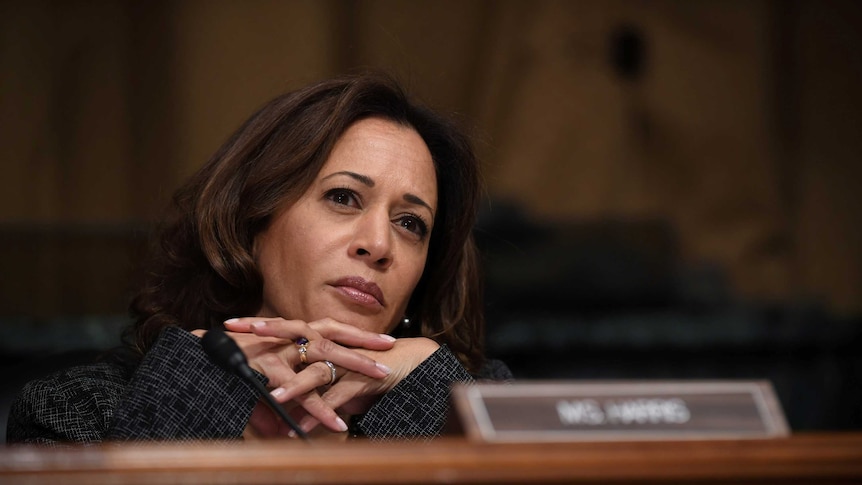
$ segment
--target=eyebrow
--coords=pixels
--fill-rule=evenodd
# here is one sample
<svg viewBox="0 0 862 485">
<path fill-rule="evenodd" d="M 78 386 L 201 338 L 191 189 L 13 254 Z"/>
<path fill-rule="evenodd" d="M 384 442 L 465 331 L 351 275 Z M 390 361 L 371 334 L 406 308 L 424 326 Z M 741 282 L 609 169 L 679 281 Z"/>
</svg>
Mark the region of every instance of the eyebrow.
<svg viewBox="0 0 862 485">
<path fill-rule="evenodd" d="M 349 171 L 339 171 L 326 176 L 321 180 L 326 180 L 333 177 L 341 175 L 348 176 L 369 187 L 374 187 L 375 185 L 374 180 L 367 176 L 353 172 Z"/>
<path fill-rule="evenodd" d="M 371 178 L 365 175 L 349 171 L 339 171 L 326 176 L 321 180 L 325 180 L 337 176 L 348 176 L 369 187 L 375 187 L 375 181 Z M 429 204 L 419 197 L 410 193 L 406 193 L 403 197 L 404 200 L 413 204 L 424 206 L 431 212 L 432 216 L 436 214 Z"/>
</svg>

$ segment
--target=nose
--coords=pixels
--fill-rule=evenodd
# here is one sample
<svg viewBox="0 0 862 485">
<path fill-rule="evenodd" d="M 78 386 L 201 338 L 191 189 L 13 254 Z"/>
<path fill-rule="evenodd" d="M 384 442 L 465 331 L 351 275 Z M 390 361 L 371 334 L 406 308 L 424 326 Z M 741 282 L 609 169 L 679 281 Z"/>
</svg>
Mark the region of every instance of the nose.
<svg viewBox="0 0 862 485">
<path fill-rule="evenodd" d="M 350 256 L 364 260 L 368 264 L 378 269 L 387 269 L 392 263 L 392 232 L 388 214 L 378 213 L 365 213 L 357 222 L 354 236 L 349 247 Z"/>
</svg>

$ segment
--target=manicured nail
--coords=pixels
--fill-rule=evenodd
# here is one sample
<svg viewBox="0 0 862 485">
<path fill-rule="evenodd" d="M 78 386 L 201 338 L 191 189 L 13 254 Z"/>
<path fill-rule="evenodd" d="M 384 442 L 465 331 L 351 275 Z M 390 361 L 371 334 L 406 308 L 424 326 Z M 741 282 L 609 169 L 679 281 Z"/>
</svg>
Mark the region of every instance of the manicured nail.
<svg viewBox="0 0 862 485">
<path fill-rule="evenodd" d="M 312 427 L 319 422 L 316 419 L 310 416 L 306 416 L 301 419 L 298 423 L 299 428 L 304 432 L 308 433 Z"/>
<path fill-rule="evenodd" d="M 376 363 L 376 367 L 382 371 L 387 375 L 391 373 L 391 369 L 387 366 L 381 363 L 377 362 Z"/>
<path fill-rule="evenodd" d="M 392 335 L 384 334 L 380 334 L 380 338 L 386 341 L 390 342 L 394 342 L 396 339 L 397 338 L 390 336 Z"/>
<path fill-rule="evenodd" d="M 238 322 L 239 320 L 239 318 L 231 318 L 229 319 L 224 321 L 225 324 L 233 324 Z"/>
<path fill-rule="evenodd" d="M 348 430 L 348 426 L 347 425 L 343 420 L 342 418 L 338 417 L 337 416 L 336 423 L 337 427 L 339 431 L 343 432 Z"/>
<path fill-rule="evenodd" d="M 270 393 L 275 399 L 279 399 L 280 398 L 286 394 L 286 390 L 280 387 L 277 388 L 272 390 Z"/>
</svg>

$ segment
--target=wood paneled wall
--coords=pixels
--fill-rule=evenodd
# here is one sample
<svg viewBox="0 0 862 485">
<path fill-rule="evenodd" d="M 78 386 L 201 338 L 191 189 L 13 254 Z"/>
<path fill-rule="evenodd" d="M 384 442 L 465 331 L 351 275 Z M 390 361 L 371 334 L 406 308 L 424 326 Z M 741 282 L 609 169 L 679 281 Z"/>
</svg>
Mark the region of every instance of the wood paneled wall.
<svg viewBox="0 0 862 485">
<path fill-rule="evenodd" d="M 497 1 L 422 1 L 366 0 L 326 1 L 224 0 L 4 1 L 0 2 L 0 142 L 3 166 L 0 181 L 0 229 L 8 234 L 82 226 L 120 232 L 157 219 L 170 194 L 253 109 L 280 92 L 355 67 L 383 67 L 397 74 L 413 91 L 434 105 L 457 113 L 474 125 L 491 198 L 514 200 L 535 217 L 548 220 L 657 219 L 671 223 L 685 264 L 720 264 L 742 297 L 788 300 L 814 298 L 843 314 L 862 312 L 862 197 L 856 187 L 861 175 L 862 77 L 861 7 L 850 1 Z M 40 286 L 65 288 L 76 284 L 75 276 L 7 252 L 3 278 L 32 278 L 26 306 L 12 284 L 0 312 L 110 312 L 117 304 L 117 294 L 78 310 L 64 307 L 63 298 L 40 297 Z M 613 39 L 622 31 L 642 40 L 642 72 L 626 78 L 612 62 Z M 109 259 L 104 265 L 129 264 Z"/>
</svg>

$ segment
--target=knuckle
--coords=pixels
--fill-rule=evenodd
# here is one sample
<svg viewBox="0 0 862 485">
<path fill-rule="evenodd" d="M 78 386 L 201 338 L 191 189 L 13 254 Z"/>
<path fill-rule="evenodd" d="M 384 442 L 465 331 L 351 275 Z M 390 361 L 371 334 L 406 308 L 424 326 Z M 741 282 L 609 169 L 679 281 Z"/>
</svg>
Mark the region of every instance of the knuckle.
<svg viewBox="0 0 862 485">
<path fill-rule="evenodd" d="M 331 387 L 331 388 L 321 395 L 322 400 L 330 407 L 334 409 L 338 406 L 344 401 L 343 396 L 344 393 L 336 386 Z"/>
<path fill-rule="evenodd" d="M 329 367 L 322 363 L 316 363 L 314 367 L 317 374 L 320 380 L 328 383 L 331 375 Z"/>
<path fill-rule="evenodd" d="M 300 322 L 301 324 L 300 332 L 306 337 L 310 339 L 314 339 L 319 338 L 322 328 L 318 322 Z"/>
<path fill-rule="evenodd" d="M 320 339 L 315 341 L 315 345 L 320 353 L 326 355 L 331 353 L 335 350 L 336 346 L 334 342 L 328 339 Z"/>
<path fill-rule="evenodd" d="M 270 368 L 278 365 L 281 363 L 281 359 L 277 355 L 273 354 L 265 354 L 260 357 L 260 359 L 263 365 Z"/>
</svg>

